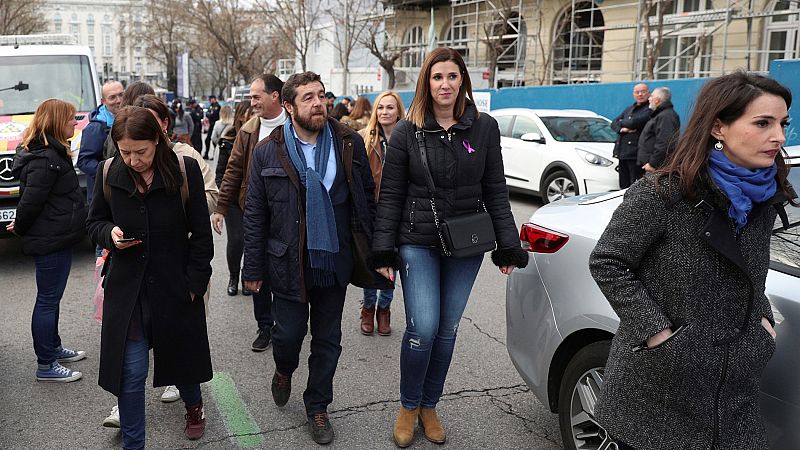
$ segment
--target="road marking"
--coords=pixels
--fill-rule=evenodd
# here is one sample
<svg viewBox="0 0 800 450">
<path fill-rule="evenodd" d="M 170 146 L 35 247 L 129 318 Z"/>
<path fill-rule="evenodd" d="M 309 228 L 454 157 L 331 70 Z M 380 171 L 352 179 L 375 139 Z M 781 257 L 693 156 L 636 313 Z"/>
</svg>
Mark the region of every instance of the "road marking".
<svg viewBox="0 0 800 450">
<path fill-rule="evenodd" d="M 209 384 L 219 412 L 222 416 L 227 431 L 232 435 L 236 444 L 241 448 L 260 447 L 263 443 L 263 438 L 259 427 L 248 411 L 246 406 L 241 398 L 232 378 L 224 372 L 215 372 L 213 378 Z"/>
</svg>

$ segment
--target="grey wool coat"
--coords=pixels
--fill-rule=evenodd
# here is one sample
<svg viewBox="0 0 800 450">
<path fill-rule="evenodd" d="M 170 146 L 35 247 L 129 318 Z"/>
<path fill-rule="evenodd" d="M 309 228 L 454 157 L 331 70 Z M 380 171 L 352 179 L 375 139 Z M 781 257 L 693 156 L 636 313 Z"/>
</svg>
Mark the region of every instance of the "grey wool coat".
<svg viewBox="0 0 800 450">
<path fill-rule="evenodd" d="M 770 200 L 755 206 L 739 236 L 727 212 L 730 202 L 706 175 L 701 175 L 695 200 L 666 192 L 679 193 L 677 182 L 662 178 L 659 191 L 655 185 L 655 175 L 649 175 L 630 187 L 589 259 L 593 277 L 619 317 L 621 323 L 612 344 L 605 372 L 605 381 L 594 413 L 611 436 L 641 450 L 706 449 L 763 449 L 768 447 L 759 407 L 760 376 L 776 347 L 773 339 L 760 323 L 762 316 L 774 324 L 771 308 L 764 289 L 769 263 L 769 242 L 777 211 L 786 199 L 780 192 Z M 665 342 L 649 349 L 644 344 L 647 338 L 670 326 L 675 333 Z"/>
</svg>

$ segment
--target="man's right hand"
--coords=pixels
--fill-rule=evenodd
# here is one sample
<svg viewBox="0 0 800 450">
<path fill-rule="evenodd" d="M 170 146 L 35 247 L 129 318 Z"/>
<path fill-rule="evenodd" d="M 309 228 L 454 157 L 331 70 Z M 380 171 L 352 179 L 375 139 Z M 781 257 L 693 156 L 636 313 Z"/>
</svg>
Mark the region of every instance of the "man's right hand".
<svg viewBox="0 0 800 450">
<path fill-rule="evenodd" d="M 243 283 L 244 283 L 244 287 L 249 290 L 256 293 L 260 292 L 263 282 L 262 280 L 250 281 L 244 280 Z"/>
<path fill-rule="evenodd" d="M 223 226 L 224 215 L 216 212 L 211 215 L 212 228 L 213 226 L 214 231 L 221 235 L 222 234 Z"/>
</svg>

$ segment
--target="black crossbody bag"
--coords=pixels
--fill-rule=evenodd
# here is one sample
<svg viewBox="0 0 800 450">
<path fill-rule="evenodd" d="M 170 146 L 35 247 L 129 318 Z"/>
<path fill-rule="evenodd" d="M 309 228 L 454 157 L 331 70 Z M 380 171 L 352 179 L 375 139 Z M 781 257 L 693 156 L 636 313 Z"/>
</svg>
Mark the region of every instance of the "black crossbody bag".
<svg viewBox="0 0 800 450">
<path fill-rule="evenodd" d="M 430 196 L 430 201 L 435 223 L 441 244 L 443 256 L 466 257 L 478 255 L 496 249 L 494 228 L 491 217 L 487 211 L 482 201 L 479 202 L 479 207 L 476 212 L 445 219 L 439 219 L 435 203 L 435 185 L 428 165 L 427 150 L 425 142 L 424 131 L 414 128 L 427 186 Z"/>
</svg>

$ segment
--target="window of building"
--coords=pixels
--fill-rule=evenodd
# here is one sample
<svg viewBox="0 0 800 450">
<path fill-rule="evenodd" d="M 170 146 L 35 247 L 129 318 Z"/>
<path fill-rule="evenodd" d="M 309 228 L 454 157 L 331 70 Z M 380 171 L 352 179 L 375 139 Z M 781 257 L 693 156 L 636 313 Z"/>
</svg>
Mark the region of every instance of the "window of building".
<svg viewBox="0 0 800 450">
<path fill-rule="evenodd" d="M 794 59 L 800 57 L 800 3 L 788 0 L 773 0 L 766 10 L 776 13 L 785 12 L 789 14 L 778 14 L 765 18 L 765 29 L 761 70 L 767 71 L 771 61 L 779 59 Z"/>
<path fill-rule="evenodd" d="M 136 64 L 135 62 L 135 72 L 136 74 L 141 76 L 142 74 L 142 72 L 143 66 L 141 62 L 137 62 Z"/>
<path fill-rule="evenodd" d="M 462 20 L 456 20 L 455 22 L 451 22 L 447 28 L 444 36 L 438 45 L 452 48 L 459 52 L 463 58 L 467 58 L 469 53 L 468 46 L 468 26 L 466 22 Z"/>
<path fill-rule="evenodd" d="M 602 12 L 593 2 L 576 2 L 574 11 L 568 7 L 561 15 L 556 23 L 553 51 L 553 82 L 558 83 L 593 82 L 599 80 L 602 63 L 604 32 L 604 20 Z"/>
<path fill-rule="evenodd" d="M 54 26 L 54 32 L 57 33 L 61 33 L 62 31 L 62 19 L 60 14 L 56 13 L 53 20 Z"/>
<path fill-rule="evenodd" d="M 652 2 L 652 7 L 648 14 L 651 16 L 658 16 L 660 10 L 663 10 L 663 15 L 670 15 L 679 13 L 689 13 L 710 10 L 714 9 L 713 6 L 712 0 L 662 0 Z"/>
<path fill-rule="evenodd" d="M 90 33 L 93 32 L 95 21 L 92 13 L 87 16 L 87 27 Z"/>
<path fill-rule="evenodd" d="M 403 46 L 409 49 L 403 54 L 403 67 L 421 67 L 425 54 L 423 31 L 421 26 L 412 26 L 406 33 L 403 39 Z"/>
<path fill-rule="evenodd" d="M 103 56 L 111 56 L 113 52 L 113 41 L 111 29 L 111 25 L 105 25 L 103 28 Z"/>
<path fill-rule="evenodd" d="M 526 25 L 524 19 L 515 12 L 511 12 L 510 17 L 503 23 L 498 24 L 494 26 L 493 33 L 498 39 L 497 69 L 502 70 L 520 69 L 524 66 L 526 46 Z"/>
<path fill-rule="evenodd" d="M 95 38 L 94 34 L 89 34 L 88 37 L 88 45 L 94 54 Z"/>
</svg>

